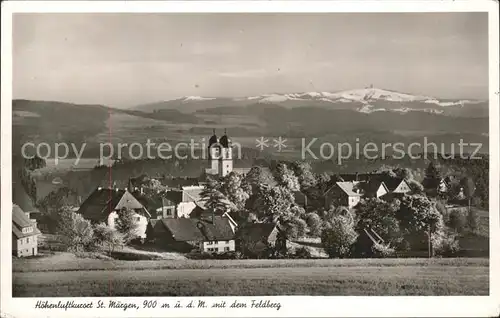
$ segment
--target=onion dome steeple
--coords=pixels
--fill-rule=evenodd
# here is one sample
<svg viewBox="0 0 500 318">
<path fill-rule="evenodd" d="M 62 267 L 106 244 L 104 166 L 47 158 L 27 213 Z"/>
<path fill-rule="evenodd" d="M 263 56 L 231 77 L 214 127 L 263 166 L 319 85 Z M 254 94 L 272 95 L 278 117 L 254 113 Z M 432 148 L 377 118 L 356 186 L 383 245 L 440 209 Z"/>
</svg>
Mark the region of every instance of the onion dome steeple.
<svg viewBox="0 0 500 318">
<path fill-rule="evenodd" d="M 224 134 L 220 139 L 219 142 L 220 143 L 222 147 L 227 148 L 229 148 L 230 139 L 228 138 L 226 128 Z"/>
<path fill-rule="evenodd" d="M 218 143 L 218 139 L 215 132 L 215 129 L 213 129 L 213 134 L 210 138 L 209 140 L 209 144 L 208 146 L 209 148 L 214 144 Z"/>
</svg>

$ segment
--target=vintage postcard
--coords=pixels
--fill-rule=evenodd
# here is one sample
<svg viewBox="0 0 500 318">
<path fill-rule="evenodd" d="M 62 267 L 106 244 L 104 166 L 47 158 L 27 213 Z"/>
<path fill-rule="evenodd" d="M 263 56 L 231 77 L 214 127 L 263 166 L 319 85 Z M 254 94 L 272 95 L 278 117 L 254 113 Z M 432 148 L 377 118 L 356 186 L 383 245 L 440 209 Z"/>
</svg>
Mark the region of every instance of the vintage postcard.
<svg viewBox="0 0 500 318">
<path fill-rule="evenodd" d="M 499 98 L 498 1 L 240 1 L 66 2 L 22 1 L 2 2 L 1 202 L 1 317 L 297 317 L 372 316 L 487 317 L 500 315 Z"/>
</svg>

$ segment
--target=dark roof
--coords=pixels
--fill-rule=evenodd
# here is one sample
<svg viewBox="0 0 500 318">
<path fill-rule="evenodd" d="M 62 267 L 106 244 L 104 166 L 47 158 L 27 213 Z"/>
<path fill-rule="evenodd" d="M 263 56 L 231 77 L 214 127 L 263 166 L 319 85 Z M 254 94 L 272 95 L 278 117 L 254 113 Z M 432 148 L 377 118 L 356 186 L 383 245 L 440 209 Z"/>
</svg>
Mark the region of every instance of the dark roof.
<svg viewBox="0 0 500 318">
<path fill-rule="evenodd" d="M 349 196 L 361 196 L 361 193 L 358 192 L 358 190 L 362 190 L 358 188 L 359 182 L 354 181 L 350 181 L 348 182 L 337 182 L 336 185 L 337 186 L 344 192 Z"/>
<path fill-rule="evenodd" d="M 275 229 L 277 225 L 276 223 L 249 223 L 240 229 L 242 235 L 244 235 L 246 240 L 251 240 L 257 242 L 264 240 L 265 242 Z"/>
<path fill-rule="evenodd" d="M 210 146 L 216 143 L 218 143 L 218 139 L 215 133 L 215 129 L 214 132 L 214 134 L 210 137 L 209 142 L 208 148 L 209 147 L 210 149 Z"/>
<path fill-rule="evenodd" d="M 162 219 L 161 221 L 165 227 L 169 230 L 175 240 L 184 242 L 187 241 L 202 241 L 225 240 L 229 240 L 234 239 L 234 234 L 230 224 L 229 219 L 225 217 L 215 216 L 212 223 L 212 218 L 203 219 L 189 218 L 180 218 Z"/>
<path fill-rule="evenodd" d="M 364 181 L 380 183 L 383 182 L 390 192 L 394 191 L 401 183 L 405 179 L 397 177 L 393 177 L 386 173 L 361 173 L 359 174 L 340 174 L 339 177 L 346 181 Z"/>
<path fill-rule="evenodd" d="M 367 181 L 372 174 L 368 173 L 361 173 L 355 174 L 357 173 L 353 173 L 349 174 L 341 174 L 335 175 L 340 178 L 344 181 L 346 182 L 355 181 Z"/>
<path fill-rule="evenodd" d="M 371 179 L 371 180 L 359 183 L 359 187 L 362 191 L 365 196 L 371 197 L 376 196 L 376 194 L 381 185 L 386 188 L 387 192 L 389 192 L 385 183 L 380 181 L 376 179 Z"/>
<path fill-rule="evenodd" d="M 390 192 L 394 191 L 404 180 L 403 178 L 393 177 L 391 177 L 387 175 L 382 175 L 379 180 L 383 182 L 387 187 Z"/>
<path fill-rule="evenodd" d="M 36 228 L 34 224 L 20 207 L 14 204 L 12 211 L 12 232 L 16 238 L 21 238 L 35 235 L 41 232 Z M 29 233 L 22 233 L 22 228 L 33 227 L 33 231 Z"/>
<path fill-rule="evenodd" d="M 84 218 L 96 221 L 104 221 L 112 211 L 126 207 L 133 209 L 140 209 L 145 210 L 143 205 L 129 192 L 121 189 L 97 188 L 85 201 L 81 206 L 78 212 L 84 216 Z"/>
<path fill-rule="evenodd" d="M 223 146 L 221 147 L 228 148 L 229 146 L 229 139 L 227 135 L 226 134 L 224 135 L 220 138 L 219 143 Z"/>
<path fill-rule="evenodd" d="M 168 187 L 169 188 L 181 188 L 184 186 L 192 186 L 201 184 L 199 178 L 191 177 L 176 177 L 166 176 L 168 177 L 161 178 L 160 181 L 163 185 Z"/>
<path fill-rule="evenodd" d="M 38 211 L 32 199 L 27 193 L 20 180 L 18 178 L 17 180 L 13 180 L 12 185 L 12 199 L 13 203 L 19 206 L 22 210 L 23 211 L 27 212 Z M 14 174 L 13 173 L 13 178 L 15 178 Z"/>
<path fill-rule="evenodd" d="M 176 205 L 182 202 L 183 195 L 181 190 L 170 190 L 168 191 L 167 192 L 165 198 L 168 200 Z"/>
</svg>

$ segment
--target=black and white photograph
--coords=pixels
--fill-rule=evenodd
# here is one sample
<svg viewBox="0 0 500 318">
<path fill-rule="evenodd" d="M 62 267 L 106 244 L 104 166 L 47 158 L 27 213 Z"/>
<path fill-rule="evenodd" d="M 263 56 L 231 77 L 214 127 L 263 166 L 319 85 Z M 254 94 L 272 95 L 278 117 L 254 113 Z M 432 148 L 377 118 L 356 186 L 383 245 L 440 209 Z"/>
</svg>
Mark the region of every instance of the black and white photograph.
<svg viewBox="0 0 500 318">
<path fill-rule="evenodd" d="M 499 45 L 491 36 L 492 10 L 416 12 L 290 12 L 151 11 L 143 12 L 11 12 L 11 93 L 2 99 L 2 268 L 6 262 L 11 280 L 1 288 L 16 300 L 35 300 L 29 310 L 57 308 L 58 315 L 71 315 L 70 308 L 107 308 L 130 316 L 144 309 L 175 308 L 177 297 L 196 297 L 190 304 L 200 308 L 263 309 L 262 314 L 278 313 L 286 306 L 272 296 L 486 296 L 499 292 L 491 279 L 493 255 L 498 253 L 498 210 L 498 86 L 491 86 L 492 77 L 498 79 L 498 68 L 491 64 L 491 50 Z M 206 296 L 220 297 L 208 304 Z M 86 307 L 84 299 L 97 299 Z"/>
</svg>

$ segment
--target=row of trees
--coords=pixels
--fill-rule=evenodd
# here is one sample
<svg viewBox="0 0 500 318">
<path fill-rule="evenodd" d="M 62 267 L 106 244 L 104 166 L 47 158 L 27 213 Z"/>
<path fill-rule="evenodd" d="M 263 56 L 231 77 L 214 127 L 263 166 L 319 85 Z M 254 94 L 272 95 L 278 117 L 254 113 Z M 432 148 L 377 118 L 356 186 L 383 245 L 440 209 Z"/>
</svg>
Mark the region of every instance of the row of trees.
<svg viewBox="0 0 500 318">
<path fill-rule="evenodd" d="M 395 252 L 420 251 L 430 249 L 431 254 L 449 255 L 458 252 L 457 233 L 449 231 L 445 226 L 444 217 L 439 211 L 435 203 L 422 194 L 415 194 L 402 197 L 391 202 L 387 202 L 376 198 L 363 199 L 353 210 L 348 212 L 350 217 L 335 212 L 322 231 L 322 243 L 331 257 L 375 257 L 392 256 Z"/>
</svg>

